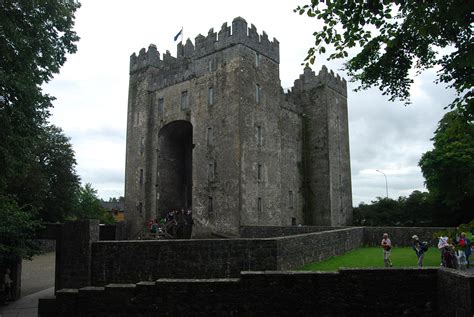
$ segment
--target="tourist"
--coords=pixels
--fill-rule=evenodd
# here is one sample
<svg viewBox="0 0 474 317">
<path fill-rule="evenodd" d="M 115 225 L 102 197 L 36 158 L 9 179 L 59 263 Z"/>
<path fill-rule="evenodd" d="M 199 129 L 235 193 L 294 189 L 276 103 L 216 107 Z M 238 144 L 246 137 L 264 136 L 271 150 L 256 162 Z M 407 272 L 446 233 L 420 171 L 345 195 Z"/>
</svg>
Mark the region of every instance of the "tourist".
<svg viewBox="0 0 474 317">
<path fill-rule="evenodd" d="M 12 289 L 13 280 L 10 278 L 11 271 L 8 267 L 5 271 L 3 282 L 4 294 L 4 300 L 6 301 L 4 302 L 13 300 Z"/>
<path fill-rule="evenodd" d="M 427 244 L 426 242 L 422 242 L 420 241 L 418 236 L 417 235 L 413 235 L 412 237 L 413 241 L 413 250 L 415 251 L 418 258 L 418 262 L 417 263 L 419 268 L 422 268 L 423 266 L 424 254 L 427 250 Z"/>
<path fill-rule="evenodd" d="M 176 217 L 176 238 L 181 239 L 185 238 L 184 237 L 184 231 L 185 221 L 184 208 L 180 209 L 182 210 L 177 210 Z"/>
<path fill-rule="evenodd" d="M 390 258 L 392 245 L 387 233 L 383 233 L 383 238 L 381 242 L 381 246 L 383 249 L 384 266 L 387 267 L 392 267 L 393 265 Z"/>
<path fill-rule="evenodd" d="M 189 208 L 186 213 L 185 218 L 185 239 L 191 239 L 192 231 L 192 227 L 194 223 L 194 222 L 192 214 L 192 210 L 193 209 Z"/>
<path fill-rule="evenodd" d="M 156 235 L 158 232 L 159 226 L 158 221 L 159 220 L 155 219 L 151 226 L 150 231 L 155 237 L 156 239 Z"/>
<path fill-rule="evenodd" d="M 469 257 L 471 253 L 471 249 L 470 240 L 466 238 L 466 234 L 462 231 L 458 240 L 457 245 L 457 251 L 458 255 L 457 256 L 460 270 L 466 270 L 468 267 L 468 263 Z"/>
</svg>

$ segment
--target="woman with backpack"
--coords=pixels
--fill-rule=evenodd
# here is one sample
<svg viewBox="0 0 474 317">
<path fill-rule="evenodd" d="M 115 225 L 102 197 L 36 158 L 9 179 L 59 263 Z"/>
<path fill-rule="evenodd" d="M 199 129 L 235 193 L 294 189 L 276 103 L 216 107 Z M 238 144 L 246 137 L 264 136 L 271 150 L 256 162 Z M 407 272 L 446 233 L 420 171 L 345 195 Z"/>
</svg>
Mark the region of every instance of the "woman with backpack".
<svg viewBox="0 0 474 317">
<path fill-rule="evenodd" d="M 423 267 L 424 254 L 427 250 L 428 249 L 427 244 L 426 242 L 422 242 L 420 241 L 418 236 L 417 235 L 413 235 L 412 237 L 413 241 L 413 249 L 415 252 L 418 258 L 418 267 L 421 268 Z"/>
</svg>

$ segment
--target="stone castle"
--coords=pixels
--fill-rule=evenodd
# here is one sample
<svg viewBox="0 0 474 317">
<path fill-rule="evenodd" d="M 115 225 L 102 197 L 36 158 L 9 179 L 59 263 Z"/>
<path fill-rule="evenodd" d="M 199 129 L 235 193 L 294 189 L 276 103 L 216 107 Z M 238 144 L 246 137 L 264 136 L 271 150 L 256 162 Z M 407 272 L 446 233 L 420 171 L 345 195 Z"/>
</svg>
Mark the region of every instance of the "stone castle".
<svg viewBox="0 0 474 317">
<path fill-rule="evenodd" d="M 129 237 L 135 237 L 149 219 L 162 218 L 171 208 L 192 207 L 195 221 L 193 235 L 197 237 L 215 233 L 237 237 L 240 227 L 253 225 L 282 226 L 301 224 L 324 226 L 344 226 L 352 223 L 352 204 L 346 81 L 324 67 L 317 75 L 307 67 L 287 93 L 282 90 L 279 74 L 279 43 L 276 39 L 270 40 L 265 32 L 259 35 L 254 25 L 249 28 L 245 20 L 239 17 L 233 20 L 231 27 L 224 23 L 218 33 L 211 28 L 207 36 L 197 35 L 194 45 L 188 38 L 185 44 L 178 44 L 176 58 L 167 52 L 161 56 L 154 44 L 131 56 L 128 110 L 125 188 L 125 218 L 129 228 Z"/>
</svg>

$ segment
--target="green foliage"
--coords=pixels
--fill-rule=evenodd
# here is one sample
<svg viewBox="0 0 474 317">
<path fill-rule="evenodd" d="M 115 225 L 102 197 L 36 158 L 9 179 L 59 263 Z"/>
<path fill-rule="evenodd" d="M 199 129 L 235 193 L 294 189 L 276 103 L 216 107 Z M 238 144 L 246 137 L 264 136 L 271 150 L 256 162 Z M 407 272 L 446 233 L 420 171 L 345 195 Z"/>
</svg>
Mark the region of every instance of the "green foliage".
<svg viewBox="0 0 474 317">
<path fill-rule="evenodd" d="M 426 186 L 435 199 L 447 207 L 448 213 L 441 213 L 436 215 L 437 218 L 446 217 L 452 220 L 453 225 L 469 221 L 472 217 L 474 209 L 474 122 L 466 122 L 461 114 L 457 111 L 453 111 L 446 114 L 440 122 L 433 138 L 434 144 L 434 149 L 423 154 L 419 164 L 426 181 Z"/>
<path fill-rule="evenodd" d="M 299 270 L 306 271 L 335 271 L 341 268 L 359 268 L 380 267 L 384 267 L 383 252 L 381 247 L 364 247 L 347 252 L 344 255 L 332 257 L 324 261 L 307 264 Z M 417 258 L 415 253 L 411 247 L 395 247 L 391 249 L 391 259 L 394 267 L 417 267 Z M 427 251 L 424 256 L 424 266 L 432 266 L 439 267 L 440 261 L 440 254 L 437 252 L 433 252 Z"/>
<path fill-rule="evenodd" d="M 414 191 L 407 197 L 400 197 L 396 200 L 388 198 L 383 198 L 379 197 L 370 204 L 361 203 L 353 209 L 353 225 L 382 226 L 422 226 L 443 225 L 443 223 L 434 223 L 432 219 L 432 215 L 437 208 L 442 208 L 434 203 L 431 199 L 430 194 L 426 192 Z"/>
<path fill-rule="evenodd" d="M 459 95 L 449 106 L 461 109 L 466 117 L 474 118 L 474 91 L 470 89 L 474 84 L 474 48 L 471 25 L 474 2 L 461 0 L 407 1 L 313 1 L 309 4 L 299 6 L 294 10 L 301 15 L 305 14 L 323 21 L 324 25 L 322 29 L 313 33 L 315 39 L 314 46 L 309 49 L 305 60 L 305 64 L 314 64 L 316 54 L 326 53 L 326 45 L 332 45 L 335 51 L 329 55 L 329 59 L 345 58 L 349 56 L 348 50 L 358 46 L 362 49 L 344 65 L 353 81 L 360 80 L 360 89 L 376 86 L 392 100 L 399 99 L 409 103 L 409 90 L 413 81 L 408 74 L 411 69 L 416 69 L 418 73 L 428 68 L 439 67 L 438 82 L 443 82 L 454 88 Z M 453 50 L 441 50 L 448 47 Z"/>
<path fill-rule="evenodd" d="M 17 257 L 29 258 L 36 252 L 28 239 L 32 238 L 40 214 L 43 220 L 55 221 L 64 218 L 67 209 L 74 205 L 75 194 L 78 178 L 74 171 L 75 159 L 68 140 L 59 129 L 48 125 L 47 120 L 53 97 L 43 93 L 41 85 L 49 81 L 66 61 L 66 54 L 75 52 L 78 38 L 73 30 L 74 22 L 74 14 L 79 5 L 76 1 L 50 1 L 4 0 L 0 2 L 0 201 L 0 216 L 1 244 L 0 257 L 5 258 Z"/>
<path fill-rule="evenodd" d="M 115 222 L 113 217 L 106 209 L 102 207 L 101 202 L 97 195 L 97 190 L 94 189 L 91 184 L 88 183 L 84 186 L 79 189 L 77 205 L 74 215 L 71 219 L 99 219 L 101 223 L 111 224 Z"/>
<path fill-rule="evenodd" d="M 51 79 L 54 73 L 58 73 L 60 68 L 66 60 L 66 54 L 76 52 L 76 43 L 79 39 L 72 29 L 74 25 L 74 12 L 80 5 L 72 1 L 33 1 L 23 0 L 17 1 L 3 0 L 0 7 L 0 141 L 0 194 L 19 178 L 25 178 L 24 174 L 28 172 L 31 159 L 34 154 L 36 138 L 49 115 L 48 109 L 51 105 L 52 97 L 42 92 L 41 85 Z"/>
<path fill-rule="evenodd" d="M 23 172 L 23 177 L 18 177 L 16 182 L 8 184 L 8 191 L 15 194 L 18 201 L 32 209 L 37 210 L 39 215 L 44 222 L 52 222 L 63 221 L 73 210 L 79 185 L 79 178 L 75 170 L 76 163 L 73 151 L 68 139 L 60 129 L 54 126 L 44 126 L 34 138 L 35 142 L 27 169 Z"/>
<path fill-rule="evenodd" d="M 0 263 L 5 263 L 14 262 L 19 259 L 29 259 L 33 256 L 40 253 L 38 248 L 31 239 L 39 228 L 40 230 L 40 225 L 38 221 L 34 219 L 34 216 L 31 211 L 26 212 L 20 209 L 15 200 L 6 196 L 0 195 Z"/>
</svg>

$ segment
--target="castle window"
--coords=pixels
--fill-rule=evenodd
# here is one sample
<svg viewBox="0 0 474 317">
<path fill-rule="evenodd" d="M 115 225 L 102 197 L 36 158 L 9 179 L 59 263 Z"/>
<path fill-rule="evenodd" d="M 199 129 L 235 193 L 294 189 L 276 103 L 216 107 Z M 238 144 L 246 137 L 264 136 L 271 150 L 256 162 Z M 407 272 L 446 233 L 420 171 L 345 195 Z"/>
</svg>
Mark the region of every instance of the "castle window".
<svg viewBox="0 0 474 317">
<path fill-rule="evenodd" d="M 208 92 L 208 103 L 209 105 L 213 105 L 214 101 L 214 94 L 213 87 L 209 87 Z"/>
<path fill-rule="evenodd" d="M 288 207 L 289 209 L 293 209 L 294 204 L 293 201 L 293 193 L 294 192 L 290 191 L 288 193 Z"/>
<path fill-rule="evenodd" d="M 187 91 L 183 91 L 181 94 L 181 110 L 187 110 L 188 108 L 188 93 Z"/>
<path fill-rule="evenodd" d="M 260 181 L 262 178 L 262 166 L 263 165 L 259 164 L 257 166 L 257 179 Z"/>
<path fill-rule="evenodd" d="M 257 126 L 257 145 L 260 146 L 262 145 L 262 130 L 261 126 Z"/>
<path fill-rule="evenodd" d="M 140 139 L 139 151 L 141 155 L 142 153 L 142 156 L 145 150 L 145 139 L 146 138 L 142 137 Z"/>
<path fill-rule="evenodd" d="M 215 164 L 214 162 L 210 162 L 208 165 L 208 181 L 210 181 L 214 180 L 215 174 Z"/>
<path fill-rule="evenodd" d="M 260 212 L 262 211 L 262 198 L 260 197 L 258 197 L 257 202 L 257 211 Z"/>
<path fill-rule="evenodd" d="M 158 112 L 159 114 L 163 114 L 164 112 L 164 98 L 159 98 L 158 101 Z"/>
<path fill-rule="evenodd" d="M 207 130 L 207 146 L 212 146 L 213 144 L 213 132 L 212 127 L 208 127 Z"/>
<path fill-rule="evenodd" d="M 140 125 L 140 112 L 137 112 L 136 115 L 136 124 L 137 126 Z"/>
<path fill-rule="evenodd" d="M 255 66 L 258 67 L 260 66 L 260 54 L 256 52 L 255 55 Z"/>
<path fill-rule="evenodd" d="M 256 103 L 260 103 L 261 99 L 261 88 L 259 84 L 256 84 Z"/>
<path fill-rule="evenodd" d="M 141 169 L 139 171 L 139 184 L 142 185 L 144 181 L 144 171 L 145 170 Z"/>
<path fill-rule="evenodd" d="M 139 213 L 142 214 L 143 210 L 143 203 L 141 202 L 140 201 L 137 207 Z"/>
<path fill-rule="evenodd" d="M 208 71 L 211 72 L 215 70 L 216 70 L 216 60 L 214 58 L 210 58 L 212 59 L 209 59 L 208 64 Z"/>
<path fill-rule="evenodd" d="M 208 213 L 212 213 L 214 212 L 213 207 L 213 198 L 212 196 L 208 196 Z"/>
</svg>

